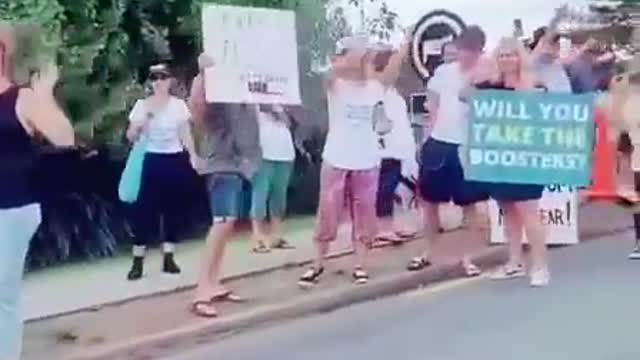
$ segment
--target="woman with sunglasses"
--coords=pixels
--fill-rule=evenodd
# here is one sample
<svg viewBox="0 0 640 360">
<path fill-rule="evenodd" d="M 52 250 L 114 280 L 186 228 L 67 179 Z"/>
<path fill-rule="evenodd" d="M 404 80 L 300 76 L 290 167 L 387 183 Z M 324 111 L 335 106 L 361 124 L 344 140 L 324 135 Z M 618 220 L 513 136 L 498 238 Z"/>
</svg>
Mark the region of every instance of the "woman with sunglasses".
<svg viewBox="0 0 640 360">
<path fill-rule="evenodd" d="M 139 280 L 143 274 L 143 266 L 146 248 L 159 222 L 159 217 L 163 218 L 165 240 L 163 244 L 163 273 L 178 275 L 181 271 L 174 259 L 175 244 L 178 240 L 178 233 L 181 217 L 185 209 L 185 191 L 194 172 L 196 157 L 194 149 L 194 143 L 189 122 L 191 114 L 184 100 L 170 95 L 170 89 L 173 78 L 167 66 L 161 63 L 150 68 L 149 79 L 152 89 L 152 95 L 136 102 L 129 116 L 130 125 L 127 131 L 127 138 L 134 143 L 144 136 L 146 141 L 146 153 L 143 165 L 140 193 L 133 209 L 133 219 L 135 236 L 133 250 L 133 263 L 128 275 L 128 280 Z"/>
<path fill-rule="evenodd" d="M 14 29 L 9 25 L 0 21 L 0 359 L 20 359 L 22 334 L 22 317 L 20 313 L 21 292 L 22 280 L 26 256 L 30 242 L 41 221 L 40 205 L 36 196 L 35 181 L 33 172 L 36 159 L 36 150 L 32 141 L 35 134 L 42 136 L 55 146 L 74 146 L 74 132 L 70 122 L 58 106 L 54 97 L 54 87 L 58 78 L 58 69 L 52 65 L 47 67 L 33 77 L 30 88 L 16 85 L 11 75 L 13 69 L 11 60 L 15 47 Z"/>
<path fill-rule="evenodd" d="M 330 245 L 336 238 L 342 212 L 345 206 L 350 209 L 353 226 L 352 239 L 355 252 L 355 263 L 352 275 L 355 284 L 363 284 L 368 282 L 369 276 L 365 269 L 366 253 L 374 238 L 376 229 L 376 196 L 378 185 L 380 158 L 378 146 L 378 133 L 383 132 L 384 124 L 374 120 L 385 95 L 386 88 L 394 82 L 395 75 L 401 66 L 408 51 L 407 43 L 391 57 L 387 66 L 382 72 L 376 72 L 372 60 L 376 52 L 364 37 L 350 37 L 338 41 L 337 51 L 332 60 L 332 68 L 327 84 L 329 119 L 329 128 L 323 154 L 323 166 L 321 172 L 320 197 L 314 241 L 316 245 L 316 261 L 313 267 L 303 274 L 299 281 L 299 285 L 306 288 L 315 284 L 324 272 L 324 263 Z"/>
</svg>

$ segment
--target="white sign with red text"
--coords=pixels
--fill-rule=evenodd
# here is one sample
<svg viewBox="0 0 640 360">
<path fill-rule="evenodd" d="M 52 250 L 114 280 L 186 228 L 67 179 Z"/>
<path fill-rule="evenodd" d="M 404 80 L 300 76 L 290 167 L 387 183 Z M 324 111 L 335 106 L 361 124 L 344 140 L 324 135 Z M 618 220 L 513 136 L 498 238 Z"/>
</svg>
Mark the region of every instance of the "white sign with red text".
<svg viewBox="0 0 640 360">
<path fill-rule="evenodd" d="M 207 4 L 202 9 L 204 51 L 216 64 L 205 72 L 206 102 L 270 104 L 276 103 L 290 105 L 299 105 L 301 101 L 299 81 L 295 13 L 292 11 Z"/>
<path fill-rule="evenodd" d="M 567 186 L 552 185 L 545 188 L 540 204 L 539 212 L 541 221 L 547 232 L 547 244 L 558 245 L 569 245 L 579 243 L 578 228 L 578 194 L 575 188 Z M 489 203 L 489 212 L 491 224 L 491 243 L 501 244 L 506 242 L 504 234 L 504 214 L 496 202 L 492 200 Z M 523 234 L 523 242 L 527 243 L 526 234 Z"/>
</svg>

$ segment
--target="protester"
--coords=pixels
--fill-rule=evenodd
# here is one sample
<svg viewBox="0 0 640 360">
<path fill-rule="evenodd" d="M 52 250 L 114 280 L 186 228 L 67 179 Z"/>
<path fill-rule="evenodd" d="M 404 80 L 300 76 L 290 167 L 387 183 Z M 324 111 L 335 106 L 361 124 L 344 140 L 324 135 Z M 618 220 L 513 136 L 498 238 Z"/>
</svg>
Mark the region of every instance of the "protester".
<svg viewBox="0 0 640 360">
<path fill-rule="evenodd" d="M 392 128 L 389 133 L 379 136 L 378 142 L 381 158 L 379 181 L 376 204 L 376 211 L 378 219 L 378 232 L 375 241 L 381 245 L 389 243 L 398 244 L 409 238 L 415 236 L 415 232 L 395 228 L 394 219 L 394 211 L 397 189 L 403 179 L 410 178 L 416 168 L 415 154 L 416 148 L 408 115 L 407 103 L 394 85 L 399 75 L 399 70 L 392 79 L 394 84 L 388 87 L 384 99 L 385 115 L 392 121 Z M 382 51 L 375 56 L 374 60 L 375 70 L 380 73 L 385 69 L 393 53 L 392 51 Z"/>
<path fill-rule="evenodd" d="M 393 55 L 384 71 L 376 72 L 367 54 L 369 45 L 366 38 L 355 37 L 341 39 L 337 44 L 336 52 L 332 60 L 332 67 L 327 86 L 329 114 L 329 129 L 324 150 L 317 223 L 314 238 L 316 249 L 316 258 L 314 266 L 302 275 L 298 284 L 304 287 L 313 286 L 324 272 L 325 259 L 331 242 L 335 241 L 345 199 L 348 193 L 348 205 L 352 214 L 353 229 L 352 233 L 355 255 L 353 276 L 355 284 L 362 284 L 368 282 L 369 276 L 365 269 L 366 252 L 375 235 L 375 196 L 378 185 L 378 169 L 380 160 L 375 129 L 381 124 L 374 123 L 374 109 L 384 100 L 385 88 L 391 85 L 408 51 L 408 45 L 404 44 L 401 50 Z"/>
<path fill-rule="evenodd" d="M 509 279 L 526 276 L 522 255 L 522 235 L 524 231 L 531 247 L 531 267 L 530 274 L 531 285 L 537 287 L 547 286 L 550 281 L 550 275 L 547 264 L 546 235 L 539 216 L 539 201 L 542 196 L 544 185 L 496 183 L 485 183 L 480 186 L 497 202 L 504 213 L 505 226 L 504 231 L 508 244 L 510 257 L 509 262 L 492 276 L 493 279 Z M 541 86 L 546 89 L 535 77 L 530 65 L 529 55 L 521 42 L 514 38 L 502 38 L 495 52 L 497 75 L 488 81 L 476 83 L 476 89 L 494 89 L 520 91 L 531 91 Z"/>
<path fill-rule="evenodd" d="M 179 274 L 181 270 L 174 260 L 174 253 L 180 227 L 180 220 L 187 206 L 185 202 L 187 189 L 193 177 L 196 155 L 189 121 L 191 114 L 184 100 L 170 95 L 170 89 L 173 78 L 170 71 L 165 64 L 151 66 L 149 73 L 149 79 L 153 92 L 151 96 L 136 102 L 129 116 L 130 125 L 127 131 L 127 137 L 132 143 L 144 136 L 146 140 L 146 150 L 142 173 L 140 194 L 134 206 L 134 229 L 133 264 L 127 276 L 129 280 L 139 280 L 143 274 L 145 251 L 162 217 L 164 239 L 163 248 L 163 272 L 167 274 Z"/>
<path fill-rule="evenodd" d="M 573 92 L 577 94 L 594 92 L 600 89 L 602 80 L 596 72 L 596 66 L 599 55 L 598 43 L 595 39 L 590 39 L 583 44 L 578 52 L 573 57 L 566 66 Z"/>
<path fill-rule="evenodd" d="M 560 35 L 551 33 L 546 27 L 541 27 L 534 32 L 533 41 L 531 45 L 532 53 L 531 59 L 532 65 L 532 69 L 538 79 L 542 81 L 550 92 L 571 92 L 572 88 L 566 71 L 563 65 L 559 62 L 560 50 Z"/>
<path fill-rule="evenodd" d="M 436 240 L 439 231 L 438 210 L 439 204 L 445 204 L 453 200 L 456 205 L 464 207 L 468 233 L 461 236 L 465 239 L 480 236 L 477 232 L 479 225 L 478 215 L 474 203 L 486 200 L 486 195 L 476 190 L 474 185 L 465 181 L 463 169 L 459 154 L 460 146 L 466 143 L 468 124 L 465 105 L 460 99 L 460 93 L 467 85 L 470 77 L 477 71 L 486 41 L 485 33 L 479 26 L 469 26 L 456 40 L 455 44 L 457 49 L 458 62 L 444 64 L 437 68 L 433 78 L 428 83 L 429 98 L 428 105 L 433 126 L 430 137 L 422 147 L 420 166 L 420 191 L 423 201 L 425 227 L 427 231 L 423 253 L 410 261 L 408 268 L 411 272 L 421 270 L 430 265 L 430 252 L 432 243 Z M 472 263 L 467 254 L 463 254 L 462 266 L 468 276 L 477 276 L 481 271 Z"/>
<path fill-rule="evenodd" d="M 257 106 L 248 104 L 206 104 L 204 70 L 215 65 L 213 60 L 204 54 L 199 57 L 200 72 L 193 81 L 189 103 L 193 118 L 202 138 L 198 144 L 198 154 L 202 159 L 198 169 L 201 174 L 206 175 L 208 192 L 212 215 L 212 225 L 206 240 L 195 296 L 191 306 L 191 311 L 198 316 L 207 317 L 214 317 L 218 314 L 213 302 L 220 301 L 242 301 L 245 300 L 221 285 L 221 270 L 227 242 L 233 238 L 237 221 L 245 215 L 246 196 L 250 196 L 250 184 L 249 179 L 253 178 L 260 165 L 261 154 L 257 113 Z"/>
<path fill-rule="evenodd" d="M 252 180 L 252 202 L 251 214 L 253 221 L 253 231 L 255 244 L 252 249 L 254 253 L 266 253 L 273 249 L 290 249 L 294 247 L 283 237 L 282 228 L 282 220 L 286 212 L 287 191 L 295 157 L 295 150 L 291 130 L 290 118 L 281 105 L 260 105 L 258 117 L 260 145 L 262 150 L 262 162 L 259 169 Z"/>
<path fill-rule="evenodd" d="M 41 222 L 41 211 L 37 196 L 35 177 L 33 173 L 37 158 L 36 151 L 32 138 L 36 133 L 44 137 L 53 145 L 66 147 L 74 145 L 74 131 L 68 119 L 58 106 L 54 97 L 54 88 L 58 78 L 58 69 L 53 65 L 45 66 L 40 73 L 35 75 L 29 88 L 17 85 L 11 75 L 14 69 L 12 59 L 15 48 L 14 29 L 8 24 L 0 22 L 0 120 L 0 201 L 0 359 L 15 360 L 20 358 L 22 343 L 22 315 L 20 311 L 23 274 L 27 252 L 32 238 Z"/>
</svg>

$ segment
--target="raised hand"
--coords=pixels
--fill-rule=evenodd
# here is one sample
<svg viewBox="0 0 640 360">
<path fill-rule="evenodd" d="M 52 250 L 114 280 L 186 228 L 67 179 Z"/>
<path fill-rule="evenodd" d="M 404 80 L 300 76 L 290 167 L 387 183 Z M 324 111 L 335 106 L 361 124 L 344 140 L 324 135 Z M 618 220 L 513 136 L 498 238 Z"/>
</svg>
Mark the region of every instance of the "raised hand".
<svg viewBox="0 0 640 360">
<path fill-rule="evenodd" d="M 57 66 L 53 63 L 49 63 L 43 67 L 40 71 L 32 76 L 32 88 L 36 96 L 40 97 L 45 96 L 53 96 L 53 90 L 59 78 L 59 71 Z"/>
<path fill-rule="evenodd" d="M 200 70 L 204 70 L 211 67 L 215 66 L 215 61 L 205 53 L 202 53 L 198 58 L 198 65 Z"/>
</svg>

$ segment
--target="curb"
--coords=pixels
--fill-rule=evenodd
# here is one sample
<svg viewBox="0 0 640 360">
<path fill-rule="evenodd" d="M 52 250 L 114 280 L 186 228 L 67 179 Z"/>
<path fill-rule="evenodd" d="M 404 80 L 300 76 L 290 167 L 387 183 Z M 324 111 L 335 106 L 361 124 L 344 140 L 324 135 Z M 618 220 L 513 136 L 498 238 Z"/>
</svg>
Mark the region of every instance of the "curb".
<svg viewBox="0 0 640 360">
<path fill-rule="evenodd" d="M 388 296 L 409 290 L 459 277 L 463 274 L 458 261 L 452 261 L 442 264 L 436 265 L 422 272 L 412 273 L 407 272 L 383 277 L 364 286 L 342 288 L 321 292 L 285 303 L 266 305 L 238 314 L 194 325 L 185 326 L 174 330 L 139 338 L 114 345 L 97 348 L 70 356 L 68 360 L 106 360 L 136 358 L 151 358 L 148 353 L 178 347 L 182 344 L 205 343 L 213 340 L 218 335 L 275 321 L 287 320 L 317 313 L 330 311 L 347 306 Z M 491 267 L 507 260 L 507 252 L 504 246 L 485 249 L 471 258 L 480 267 Z M 151 357 L 157 358 L 161 356 L 155 354 Z"/>
</svg>

